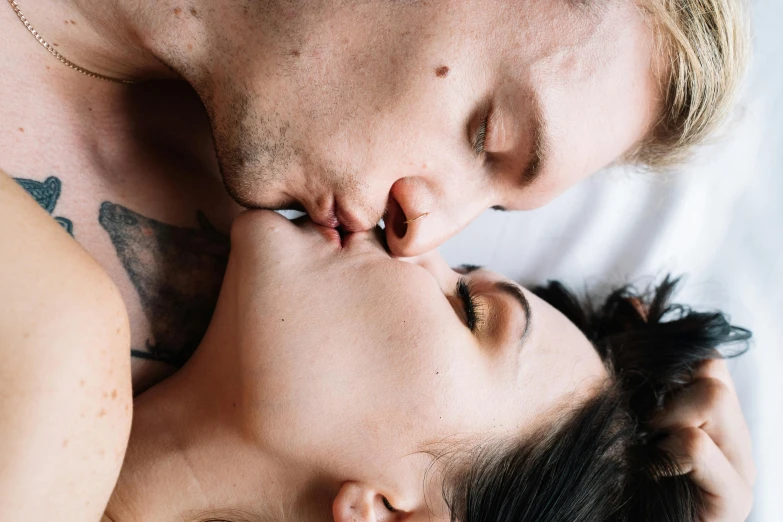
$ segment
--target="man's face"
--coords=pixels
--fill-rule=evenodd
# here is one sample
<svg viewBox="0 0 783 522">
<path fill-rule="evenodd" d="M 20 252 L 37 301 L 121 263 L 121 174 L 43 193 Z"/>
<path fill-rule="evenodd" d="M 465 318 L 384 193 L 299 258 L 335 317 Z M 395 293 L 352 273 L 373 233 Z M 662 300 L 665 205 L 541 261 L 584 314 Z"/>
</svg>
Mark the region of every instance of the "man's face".
<svg viewBox="0 0 783 522">
<path fill-rule="evenodd" d="M 230 193 L 247 207 L 302 208 L 318 223 L 352 231 L 367 230 L 385 216 L 388 245 L 396 255 L 413 256 L 438 246 L 489 207 L 521 210 L 539 207 L 582 179 L 617 159 L 645 137 L 660 110 L 654 67 L 654 37 L 642 14 L 631 0 L 515 0 L 347 1 L 295 2 L 281 1 L 232 3 L 203 20 L 212 47 L 207 78 L 195 83 L 210 113 L 221 168 Z"/>
</svg>

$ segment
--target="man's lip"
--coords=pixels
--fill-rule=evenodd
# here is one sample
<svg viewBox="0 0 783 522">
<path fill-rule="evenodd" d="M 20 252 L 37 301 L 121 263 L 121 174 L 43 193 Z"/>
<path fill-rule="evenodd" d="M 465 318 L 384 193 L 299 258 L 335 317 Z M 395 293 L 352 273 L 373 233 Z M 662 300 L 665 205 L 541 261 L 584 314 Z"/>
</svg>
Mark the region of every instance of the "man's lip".
<svg viewBox="0 0 783 522">
<path fill-rule="evenodd" d="M 334 211 L 334 205 L 320 211 L 313 211 L 307 212 L 313 222 L 321 226 L 336 229 L 340 227 L 340 223 Z"/>
<path fill-rule="evenodd" d="M 373 226 L 367 226 L 362 219 L 339 205 L 336 199 L 328 207 L 316 208 L 309 208 L 308 214 L 313 222 L 324 227 L 339 229 L 342 234 L 348 234 L 370 230 Z"/>
<path fill-rule="evenodd" d="M 359 218 L 341 206 L 335 200 L 334 213 L 342 232 L 351 233 L 363 232 L 371 229 L 373 226 L 368 226 Z"/>
</svg>

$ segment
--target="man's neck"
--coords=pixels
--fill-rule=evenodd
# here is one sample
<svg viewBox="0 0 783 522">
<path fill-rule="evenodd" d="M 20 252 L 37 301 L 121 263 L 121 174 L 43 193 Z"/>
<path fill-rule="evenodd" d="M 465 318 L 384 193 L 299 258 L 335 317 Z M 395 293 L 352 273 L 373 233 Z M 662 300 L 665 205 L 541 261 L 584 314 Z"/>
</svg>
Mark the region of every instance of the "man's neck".
<svg viewBox="0 0 783 522">
<path fill-rule="evenodd" d="M 120 0 L 83 0 L 47 1 L 17 0 L 17 5 L 29 23 L 48 44 L 69 61 L 87 70 L 106 77 L 131 80 L 141 80 L 177 76 L 150 51 L 150 43 L 161 36 L 156 32 L 158 25 L 150 22 L 156 10 L 163 8 L 157 3 L 143 2 L 127 2 Z M 49 60 L 53 66 L 66 67 L 58 63 L 46 53 L 39 52 L 19 58 L 38 61 Z M 9 4 L 5 6 L 6 13 L 1 19 L 4 27 L 10 24 L 8 13 L 13 13 Z M 32 41 L 33 35 L 28 36 Z"/>
</svg>

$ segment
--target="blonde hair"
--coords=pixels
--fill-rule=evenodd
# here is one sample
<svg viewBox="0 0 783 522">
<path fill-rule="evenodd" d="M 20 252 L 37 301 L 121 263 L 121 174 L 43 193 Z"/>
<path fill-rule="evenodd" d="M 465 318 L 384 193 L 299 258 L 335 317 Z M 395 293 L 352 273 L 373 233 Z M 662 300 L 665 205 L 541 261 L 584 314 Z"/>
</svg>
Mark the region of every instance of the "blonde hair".
<svg viewBox="0 0 783 522">
<path fill-rule="evenodd" d="M 663 106 L 659 119 L 645 140 L 627 156 L 630 162 L 655 168 L 667 167 L 687 159 L 694 146 L 702 143 L 719 128 L 728 116 L 747 64 L 750 44 L 749 25 L 745 0 L 639 0 L 641 8 L 646 11 L 653 25 L 662 55 L 661 71 Z"/>
</svg>

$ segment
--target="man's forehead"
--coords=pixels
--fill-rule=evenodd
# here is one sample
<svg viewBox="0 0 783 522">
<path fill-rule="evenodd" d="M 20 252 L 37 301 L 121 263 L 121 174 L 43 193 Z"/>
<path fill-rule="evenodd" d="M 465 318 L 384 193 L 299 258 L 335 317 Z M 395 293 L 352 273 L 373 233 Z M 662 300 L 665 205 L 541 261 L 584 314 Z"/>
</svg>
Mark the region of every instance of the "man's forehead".
<svg viewBox="0 0 783 522">
<path fill-rule="evenodd" d="M 623 0 L 565 0 L 566 4 L 573 9 L 581 10 L 579 12 L 591 12 L 597 14 L 603 9 L 607 8 L 612 4 Z"/>
<path fill-rule="evenodd" d="M 617 32 L 629 33 L 631 19 L 642 17 L 641 11 L 632 0 L 557 0 L 547 1 L 533 0 L 529 2 L 520 2 L 510 6 L 508 10 L 498 10 L 498 27 L 503 27 L 509 47 L 508 52 L 531 64 L 545 57 L 559 54 L 570 55 L 586 51 L 590 58 L 601 59 L 599 49 L 617 45 Z"/>
</svg>

